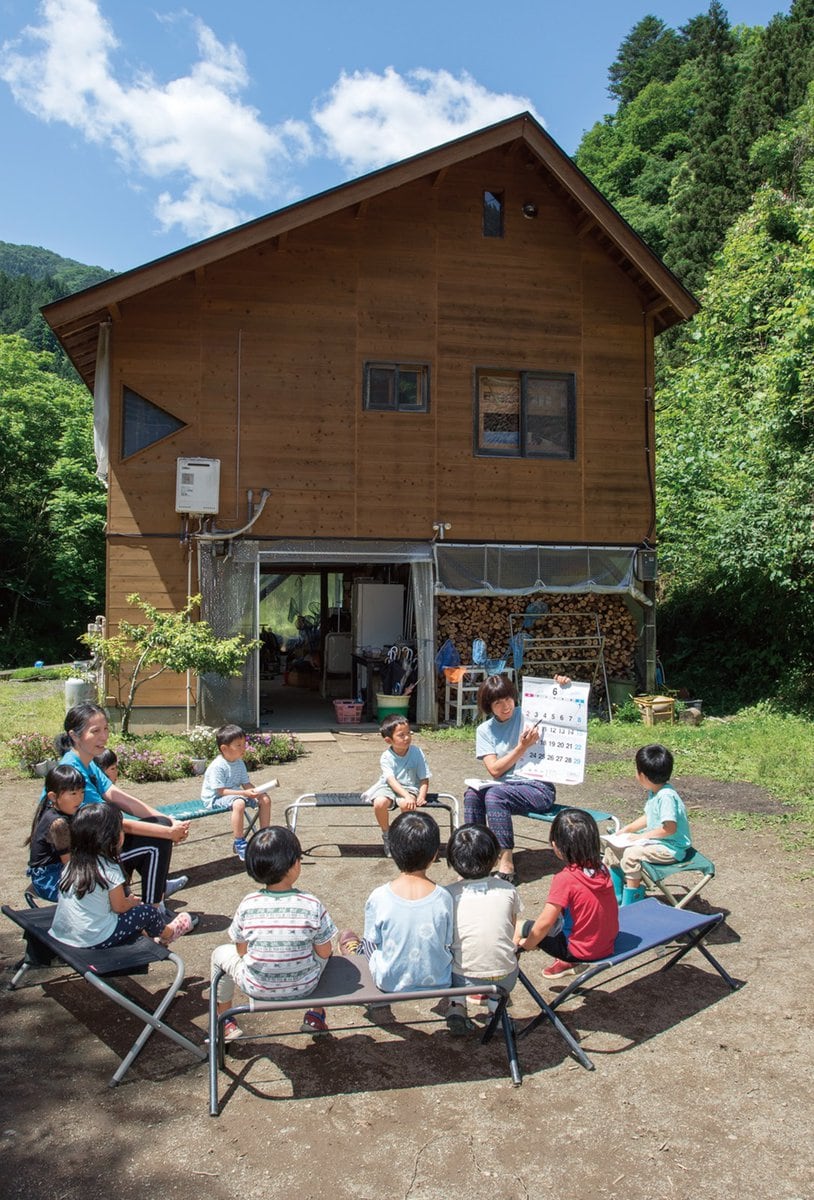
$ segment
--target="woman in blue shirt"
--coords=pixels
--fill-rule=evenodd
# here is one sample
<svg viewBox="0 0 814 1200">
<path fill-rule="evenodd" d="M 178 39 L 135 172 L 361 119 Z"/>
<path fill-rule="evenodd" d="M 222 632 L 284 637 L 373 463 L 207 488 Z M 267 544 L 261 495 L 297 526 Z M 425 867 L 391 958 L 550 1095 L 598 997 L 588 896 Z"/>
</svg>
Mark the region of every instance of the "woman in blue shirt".
<svg viewBox="0 0 814 1200">
<path fill-rule="evenodd" d="M 106 747 L 110 732 L 107 718 L 103 708 L 90 702 L 82 702 L 69 709 L 64 721 L 64 732 L 57 738 L 57 747 L 63 752 L 60 762 L 75 767 L 83 777 L 85 788 L 83 804 L 108 802 L 123 812 L 125 840 L 119 857 L 126 872 L 136 870 L 142 879 L 142 899 L 145 903 L 160 904 L 164 898 L 171 855 L 173 845 L 188 838 L 189 822 L 180 822 L 162 815 L 146 803 L 127 793 L 111 782 L 94 760 Z M 170 882 L 176 884 L 170 891 L 178 891 L 178 880 Z"/>
<path fill-rule="evenodd" d="M 522 710 L 517 705 L 517 688 L 507 675 L 491 675 L 482 683 L 478 692 L 478 707 L 486 718 L 478 727 L 476 733 L 476 753 L 491 778 L 480 787 L 468 787 L 464 794 L 464 818 L 466 823 L 485 824 L 496 836 L 500 849 L 496 875 L 515 885 L 520 881 L 514 867 L 513 854 L 514 843 L 512 813 L 549 812 L 556 800 L 555 786 L 549 782 L 529 780 L 517 773 L 517 764 L 529 748 L 539 740 L 538 727 L 526 726 Z M 556 682 L 565 687 L 571 680 L 565 676 L 555 676 Z"/>
</svg>

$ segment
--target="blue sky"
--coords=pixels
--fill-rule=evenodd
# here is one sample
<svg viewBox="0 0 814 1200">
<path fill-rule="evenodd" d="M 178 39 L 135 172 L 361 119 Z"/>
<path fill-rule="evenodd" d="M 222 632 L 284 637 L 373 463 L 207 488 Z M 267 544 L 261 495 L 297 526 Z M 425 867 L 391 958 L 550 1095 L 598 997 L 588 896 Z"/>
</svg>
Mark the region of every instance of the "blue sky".
<svg viewBox="0 0 814 1200">
<path fill-rule="evenodd" d="M 311 0 L 307 5 L 277 0 L 191 0 L 183 7 L 168 0 L 0 0 L 0 152 L 4 166 L 0 198 L 0 241 L 43 246 L 83 262 L 120 270 L 144 263 L 209 235 L 528 108 L 568 153 L 574 152 L 583 132 L 613 107 L 607 92 L 607 70 L 632 25 L 650 12 L 675 28 L 709 7 L 706 0 L 538 0 L 529 4 L 480 0 Z M 763 25 L 791 4 L 782 0 L 724 0 L 731 23 Z"/>
</svg>

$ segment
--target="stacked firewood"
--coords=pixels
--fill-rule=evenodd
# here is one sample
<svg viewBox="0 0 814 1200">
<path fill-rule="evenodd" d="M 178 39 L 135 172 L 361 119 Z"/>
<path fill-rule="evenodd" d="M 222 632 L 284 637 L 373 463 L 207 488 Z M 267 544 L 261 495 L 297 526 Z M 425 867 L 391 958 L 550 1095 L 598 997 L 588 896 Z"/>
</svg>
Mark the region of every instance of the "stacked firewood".
<svg viewBox="0 0 814 1200">
<path fill-rule="evenodd" d="M 517 632 L 525 627 L 529 637 L 527 658 L 534 656 L 536 639 L 544 640 L 546 658 L 559 659 L 563 670 L 568 670 L 568 657 L 574 655 L 589 659 L 596 640 L 596 615 L 600 634 L 604 641 L 605 667 L 608 677 L 632 678 L 637 640 L 637 628 L 635 618 L 621 596 L 605 594 L 561 594 L 547 593 L 534 596 L 438 597 L 438 646 L 448 638 L 455 646 L 463 664 L 471 664 L 473 640 L 484 640 L 490 660 L 506 657 L 509 667 L 514 663 L 509 644 L 510 634 L 510 617 L 514 616 L 511 626 Z M 548 612 L 535 616 L 536 605 L 547 605 Z M 575 678 L 587 673 L 571 670 Z M 568 639 L 579 638 L 579 646 Z"/>
</svg>

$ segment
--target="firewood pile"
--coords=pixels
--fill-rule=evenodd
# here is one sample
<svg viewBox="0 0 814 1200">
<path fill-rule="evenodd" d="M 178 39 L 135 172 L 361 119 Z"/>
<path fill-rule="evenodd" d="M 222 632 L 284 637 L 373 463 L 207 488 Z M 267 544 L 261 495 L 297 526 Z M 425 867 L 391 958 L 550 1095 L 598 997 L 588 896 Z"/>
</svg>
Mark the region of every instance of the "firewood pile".
<svg viewBox="0 0 814 1200">
<path fill-rule="evenodd" d="M 508 666 L 513 662 L 509 646 L 511 615 L 524 614 L 532 601 L 543 601 L 548 607 L 548 613 L 535 618 L 528 632 L 532 639 L 546 639 L 546 657 L 561 657 L 562 669 L 567 669 L 567 657 L 573 649 L 564 643 L 557 645 L 557 638 L 577 638 L 592 640 L 595 630 L 592 615 L 598 615 L 600 633 L 604 638 L 605 667 L 608 677 L 628 677 L 633 675 L 637 635 L 636 621 L 621 596 L 605 594 L 559 594 L 547 593 L 534 596 L 438 597 L 438 646 L 449 637 L 460 655 L 462 664 L 470 663 L 473 640 L 480 638 L 486 643 L 488 658 L 497 659 L 507 655 Z M 522 628 L 523 622 L 515 619 L 514 630 Z M 443 699 L 443 680 L 440 691 Z"/>
</svg>

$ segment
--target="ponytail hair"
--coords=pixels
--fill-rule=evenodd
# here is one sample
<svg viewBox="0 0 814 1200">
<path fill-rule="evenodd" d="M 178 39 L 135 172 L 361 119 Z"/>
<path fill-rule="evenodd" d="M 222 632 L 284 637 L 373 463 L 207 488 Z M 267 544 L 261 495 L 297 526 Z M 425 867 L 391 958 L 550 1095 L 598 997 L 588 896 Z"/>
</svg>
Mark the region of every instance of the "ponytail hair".
<svg viewBox="0 0 814 1200">
<path fill-rule="evenodd" d="M 95 716 L 101 715 L 106 718 L 106 712 L 98 705 L 89 701 L 83 701 L 71 707 L 66 714 L 64 721 L 64 731 L 57 736 L 56 743 L 57 749 L 63 754 L 70 750 L 75 749 L 74 737 L 71 736 L 81 734 Z"/>
</svg>

